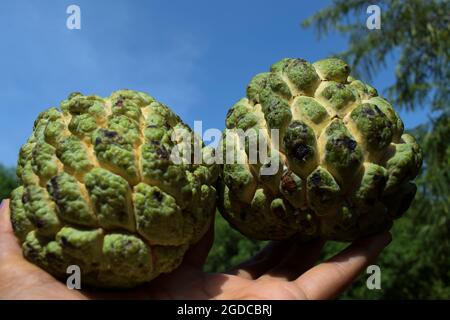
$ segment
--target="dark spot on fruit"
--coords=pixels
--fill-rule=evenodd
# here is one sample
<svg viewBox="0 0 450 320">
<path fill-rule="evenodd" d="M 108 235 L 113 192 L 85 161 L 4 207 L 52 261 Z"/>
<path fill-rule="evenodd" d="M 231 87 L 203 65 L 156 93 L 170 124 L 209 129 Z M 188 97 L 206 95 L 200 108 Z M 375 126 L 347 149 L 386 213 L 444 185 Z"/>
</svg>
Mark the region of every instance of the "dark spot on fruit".
<svg viewBox="0 0 450 320">
<path fill-rule="evenodd" d="M 29 201 L 30 200 L 28 192 L 24 192 L 22 196 L 22 202 L 23 204 L 27 204 Z"/>
<path fill-rule="evenodd" d="M 152 145 L 159 146 L 160 145 L 160 141 L 158 140 L 151 140 L 150 143 Z"/>
<path fill-rule="evenodd" d="M 123 102 L 125 102 L 121 99 L 119 99 L 115 102 L 115 106 L 122 107 L 123 106 Z"/>
<path fill-rule="evenodd" d="M 311 152 L 309 146 L 302 143 L 299 143 L 294 146 L 292 156 L 296 159 L 300 161 L 306 161 Z"/>
<path fill-rule="evenodd" d="M 292 193 L 296 191 L 297 189 L 297 185 L 293 178 L 292 179 L 291 173 L 292 172 L 288 171 L 282 176 L 281 183 L 281 185 L 282 189 L 288 191 L 286 192 Z"/>
<path fill-rule="evenodd" d="M 55 199 L 59 200 L 61 197 L 60 191 L 60 187 L 59 185 L 57 176 L 51 178 L 49 182 L 51 187 L 50 189 L 51 193 L 51 196 Z"/>
<path fill-rule="evenodd" d="M 104 130 L 103 132 L 104 136 L 110 139 L 116 138 L 118 135 L 118 133 L 114 131 Z"/>
<path fill-rule="evenodd" d="M 339 83 L 335 86 L 339 89 L 344 89 L 345 87 L 343 84 Z"/>
<path fill-rule="evenodd" d="M 355 140 L 351 139 L 344 139 L 344 143 L 347 148 L 351 150 L 354 150 L 355 149 L 357 144 Z"/>
<path fill-rule="evenodd" d="M 95 146 L 99 146 L 97 145 L 101 144 L 102 141 L 100 137 L 97 137 L 95 140 Z"/>
<path fill-rule="evenodd" d="M 226 115 L 226 118 L 229 118 L 232 114 L 234 112 L 234 108 L 230 108 L 232 109 L 229 109 Z"/>
<path fill-rule="evenodd" d="M 367 116 L 370 117 L 374 117 L 376 115 L 374 110 L 373 109 L 369 107 L 365 107 L 364 109 L 363 107 L 362 113 Z"/>
<path fill-rule="evenodd" d="M 352 151 L 355 150 L 355 149 L 357 145 L 356 141 L 346 136 L 342 137 L 344 138 L 337 138 L 332 140 L 332 142 L 336 147 L 342 146 Z"/>
<path fill-rule="evenodd" d="M 40 229 L 44 227 L 45 226 L 45 222 L 41 219 L 36 219 L 35 224 L 38 229 Z"/>
<path fill-rule="evenodd" d="M 157 154 L 159 158 L 164 159 L 169 159 L 170 155 L 168 151 L 163 147 L 159 147 L 161 148 L 156 149 L 156 154 Z"/>
<path fill-rule="evenodd" d="M 64 236 L 63 235 L 60 239 L 62 245 L 66 247 L 70 247 L 71 245 L 67 238 Z"/>
<path fill-rule="evenodd" d="M 154 191 L 153 196 L 153 198 L 159 202 L 161 202 L 163 199 L 163 194 L 162 196 L 161 192 L 157 191 Z"/>
<path fill-rule="evenodd" d="M 315 186 L 319 186 L 321 182 L 321 176 L 320 172 L 315 172 L 311 177 L 310 182 L 311 180 L 311 184 Z"/>
</svg>

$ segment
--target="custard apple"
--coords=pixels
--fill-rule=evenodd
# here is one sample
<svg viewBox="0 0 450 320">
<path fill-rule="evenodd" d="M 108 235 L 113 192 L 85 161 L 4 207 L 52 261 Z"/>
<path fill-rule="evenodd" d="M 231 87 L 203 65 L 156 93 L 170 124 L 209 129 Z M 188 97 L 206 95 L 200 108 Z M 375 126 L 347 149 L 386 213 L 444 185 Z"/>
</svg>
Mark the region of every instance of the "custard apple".
<svg viewBox="0 0 450 320">
<path fill-rule="evenodd" d="M 350 241 L 363 236 L 391 228 L 393 220 L 399 217 L 406 211 L 415 195 L 416 187 L 411 181 L 417 175 L 422 163 L 422 154 L 419 146 L 411 135 L 405 133 L 402 121 L 393 107 L 370 86 L 349 76 L 350 68 L 344 61 L 332 57 L 312 64 L 302 59 L 285 58 L 271 66 L 270 71 L 256 75 L 247 86 L 247 97 L 240 100 L 229 110 L 226 119 L 226 128 L 219 150 L 223 155 L 222 177 L 219 189 L 219 210 L 230 223 L 243 234 L 255 239 L 280 240 L 296 236 L 303 241 L 318 238 L 341 241 Z M 266 142 L 268 149 L 266 157 L 251 158 L 252 136 Z M 276 170 L 270 174 L 263 170 L 273 165 L 276 160 Z M 233 163 L 224 158 L 231 152 Z"/>
<path fill-rule="evenodd" d="M 171 157 L 171 151 L 176 142 L 171 135 L 177 131 L 193 133 L 174 112 L 145 93 L 128 90 L 115 91 L 109 98 L 74 93 L 61 103 L 61 110 L 51 108 L 41 113 L 35 122 L 32 135 L 20 151 L 17 174 L 21 186 L 12 192 L 11 209 L 11 220 L 15 234 L 21 240 L 24 257 L 59 278 L 67 278 L 67 266 L 76 265 L 81 269 L 81 282 L 90 286 L 109 287 L 132 287 L 149 281 L 161 274 L 171 272 L 180 264 L 187 249 L 201 238 L 208 228 L 215 212 L 216 196 L 215 182 L 220 171 L 215 165 L 192 164 L 187 162 L 176 164 Z M 200 144 L 201 156 L 208 157 L 215 151 Z"/>
</svg>

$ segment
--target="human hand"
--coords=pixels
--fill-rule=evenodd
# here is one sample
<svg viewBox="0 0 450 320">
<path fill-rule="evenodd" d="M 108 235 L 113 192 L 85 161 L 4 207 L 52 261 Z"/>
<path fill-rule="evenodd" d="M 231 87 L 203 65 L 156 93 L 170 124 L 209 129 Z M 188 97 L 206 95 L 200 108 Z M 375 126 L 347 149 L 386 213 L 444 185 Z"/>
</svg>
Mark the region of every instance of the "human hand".
<svg viewBox="0 0 450 320">
<path fill-rule="evenodd" d="M 172 273 L 162 275 L 148 284 L 132 290 L 124 291 L 113 291 L 69 290 L 66 285 L 23 258 L 21 249 L 12 231 L 8 201 L 4 201 L 0 214 L 0 299 L 103 299 L 107 298 L 140 299 L 308 299 L 332 299 L 344 291 L 355 279 L 380 253 L 390 243 L 391 235 L 386 232 L 356 241 L 343 251 L 327 261 L 314 266 L 324 244 L 323 240 L 305 244 L 288 241 L 272 242 L 251 259 L 225 273 L 204 273 L 202 268 L 213 242 L 213 227 L 203 239 L 188 251 L 181 266 Z"/>
</svg>

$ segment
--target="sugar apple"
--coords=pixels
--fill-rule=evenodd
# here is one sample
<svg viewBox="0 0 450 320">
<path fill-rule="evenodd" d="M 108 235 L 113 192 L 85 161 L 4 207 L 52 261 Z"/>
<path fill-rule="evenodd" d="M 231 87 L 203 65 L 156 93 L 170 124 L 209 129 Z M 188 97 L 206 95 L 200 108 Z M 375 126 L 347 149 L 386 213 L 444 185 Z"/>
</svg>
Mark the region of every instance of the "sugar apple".
<svg viewBox="0 0 450 320">
<path fill-rule="evenodd" d="M 187 249 L 201 238 L 207 229 L 215 212 L 216 198 L 215 182 L 219 173 L 215 165 L 174 164 L 170 155 L 175 142 L 172 135 L 177 129 L 193 133 L 168 107 L 156 101 L 145 93 L 121 89 L 105 99 L 94 95 L 86 96 L 76 92 L 61 103 L 61 112 L 55 107 L 41 113 L 35 122 L 33 132 L 27 143 L 22 146 L 18 160 L 17 175 L 21 186 L 12 192 L 11 217 L 14 232 L 22 243 L 23 253 L 26 258 L 59 278 L 67 277 L 66 270 L 69 265 L 80 266 L 82 283 L 103 287 L 132 287 L 151 280 L 160 274 L 172 271 L 180 264 Z M 208 157 L 214 150 L 200 147 L 203 157 Z"/>
<path fill-rule="evenodd" d="M 256 239 L 280 240 L 295 236 L 303 241 L 319 238 L 341 241 L 351 241 L 359 237 L 391 228 L 393 220 L 405 212 L 415 195 L 416 187 L 411 181 L 417 175 L 422 163 L 422 154 L 419 146 L 411 135 L 403 133 L 404 126 L 397 113 L 387 101 L 378 95 L 374 88 L 349 76 L 350 68 L 344 61 L 332 57 L 312 64 L 302 59 L 286 58 L 272 65 L 270 71 L 256 75 L 247 86 L 247 97 L 240 100 L 228 111 L 224 136 L 219 148 L 225 158 L 232 151 L 231 163 L 224 158 L 219 189 L 219 209 L 225 218 L 243 234 Z M 267 157 L 251 161 L 250 150 L 252 135 L 266 142 L 269 148 Z M 275 158 L 279 168 L 270 175 L 263 172 Z M 271 129 L 278 129 L 277 142 L 271 135 Z M 242 132 L 247 133 L 247 139 L 242 139 Z"/>
</svg>

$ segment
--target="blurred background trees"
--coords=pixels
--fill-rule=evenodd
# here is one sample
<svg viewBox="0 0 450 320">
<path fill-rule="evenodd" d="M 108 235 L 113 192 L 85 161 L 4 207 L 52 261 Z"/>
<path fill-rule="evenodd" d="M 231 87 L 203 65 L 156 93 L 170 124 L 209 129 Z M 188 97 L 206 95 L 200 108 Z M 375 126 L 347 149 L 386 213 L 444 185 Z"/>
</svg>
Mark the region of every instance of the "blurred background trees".
<svg viewBox="0 0 450 320">
<path fill-rule="evenodd" d="M 344 294 L 343 298 L 428 299 L 450 299 L 450 121 L 449 94 L 449 24 L 450 0 L 401 0 L 377 1 L 382 13 L 381 30 L 368 30 L 365 23 L 366 9 L 373 2 L 362 0 L 335 0 L 331 6 L 322 10 L 302 23 L 303 27 L 314 27 L 320 37 L 325 37 L 331 32 L 339 32 L 348 38 L 348 49 L 339 55 L 352 65 L 353 73 L 367 82 L 384 67 L 389 56 L 396 57 L 396 82 L 383 93 L 396 107 L 411 111 L 420 108 L 429 109 L 429 117 L 424 124 L 412 130 L 422 146 L 425 158 L 422 171 L 417 179 L 418 191 L 412 206 L 405 216 L 396 222 L 392 230 L 394 240 L 380 257 L 377 263 L 382 269 L 382 290 L 368 290 L 365 285 L 365 274 Z M 206 271 L 217 272 L 222 271 L 246 259 L 261 249 L 266 243 L 249 240 L 231 228 L 223 218 L 217 215 L 215 228 L 216 240 L 205 267 Z M 0 197 L 5 199 L 16 184 L 13 170 L 0 166 Z M 346 244 L 328 242 L 324 250 L 324 259 L 341 250 Z"/>
<path fill-rule="evenodd" d="M 16 187 L 16 181 L 15 172 L 12 168 L 7 168 L 0 164 L 0 199 L 4 199 L 9 197 L 10 192 Z"/>
</svg>

